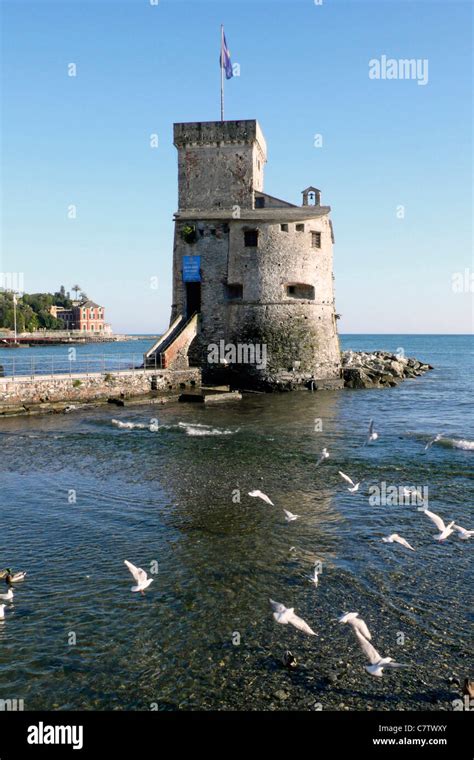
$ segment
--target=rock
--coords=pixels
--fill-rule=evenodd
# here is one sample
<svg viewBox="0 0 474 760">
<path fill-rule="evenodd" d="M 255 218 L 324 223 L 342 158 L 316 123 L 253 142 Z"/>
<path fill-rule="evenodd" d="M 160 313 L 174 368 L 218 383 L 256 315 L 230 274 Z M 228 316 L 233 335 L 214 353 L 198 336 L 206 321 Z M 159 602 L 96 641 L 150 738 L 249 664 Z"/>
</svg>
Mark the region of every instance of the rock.
<svg viewBox="0 0 474 760">
<path fill-rule="evenodd" d="M 400 362 L 396 361 L 390 361 L 390 366 L 394 374 L 398 377 L 402 378 L 404 373 L 404 367 Z"/>
<path fill-rule="evenodd" d="M 357 388 L 394 387 L 405 378 L 412 378 L 420 375 L 432 368 L 429 364 L 421 362 L 414 358 L 401 357 L 385 351 L 367 352 L 344 351 L 341 356 L 342 371 L 344 386 L 350 388 Z"/>
<path fill-rule="evenodd" d="M 279 690 L 275 692 L 274 696 L 278 699 L 282 701 L 286 700 L 289 696 L 289 694 L 283 690 Z"/>
<path fill-rule="evenodd" d="M 353 388 L 365 388 L 372 387 L 373 382 L 363 369 L 345 369 L 343 373 L 345 384 L 346 387 Z"/>
</svg>

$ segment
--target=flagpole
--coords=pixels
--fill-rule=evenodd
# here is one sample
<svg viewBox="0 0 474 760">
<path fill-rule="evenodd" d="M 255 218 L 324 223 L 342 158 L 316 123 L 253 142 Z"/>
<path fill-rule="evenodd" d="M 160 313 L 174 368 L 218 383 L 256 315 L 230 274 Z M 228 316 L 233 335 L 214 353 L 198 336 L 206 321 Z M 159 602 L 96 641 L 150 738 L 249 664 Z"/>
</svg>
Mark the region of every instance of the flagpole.
<svg viewBox="0 0 474 760">
<path fill-rule="evenodd" d="M 221 66 L 221 121 L 224 121 L 224 46 L 223 42 L 224 28 L 221 24 L 221 56 L 220 60 Z"/>
</svg>

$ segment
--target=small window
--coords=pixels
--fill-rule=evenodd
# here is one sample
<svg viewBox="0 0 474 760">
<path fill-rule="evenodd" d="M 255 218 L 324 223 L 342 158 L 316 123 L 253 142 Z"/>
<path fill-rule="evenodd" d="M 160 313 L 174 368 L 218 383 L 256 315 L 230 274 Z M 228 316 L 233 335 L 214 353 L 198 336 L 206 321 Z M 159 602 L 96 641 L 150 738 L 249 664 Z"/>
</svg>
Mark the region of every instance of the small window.
<svg viewBox="0 0 474 760">
<path fill-rule="evenodd" d="M 296 231 L 299 232 L 304 232 L 305 228 L 305 225 L 303 224 L 296 224 Z"/>
<path fill-rule="evenodd" d="M 307 284 L 299 283 L 294 284 L 286 286 L 286 293 L 288 297 L 300 299 L 310 300 L 314 300 L 315 296 L 315 291 L 314 286 Z"/>
<path fill-rule="evenodd" d="M 228 300 L 233 300 L 242 299 L 243 295 L 243 284 L 226 284 L 226 296 Z"/>
<path fill-rule="evenodd" d="M 288 232 L 289 230 L 289 228 L 288 224 L 281 224 L 280 227 L 281 231 L 284 232 Z"/>
<path fill-rule="evenodd" d="M 312 247 L 321 248 L 321 233 L 319 232 L 313 232 L 315 231 L 311 232 L 311 243 Z"/>
<path fill-rule="evenodd" d="M 260 196 L 256 196 L 258 197 L 255 197 L 255 208 L 264 208 L 265 206 L 265 198 Z"/>
<path fill-rule="evenodd" d="M 258 230 L 248 230 L 244 232 L 244 241 L 245 247 L 258 247 Z"/>
</svg>

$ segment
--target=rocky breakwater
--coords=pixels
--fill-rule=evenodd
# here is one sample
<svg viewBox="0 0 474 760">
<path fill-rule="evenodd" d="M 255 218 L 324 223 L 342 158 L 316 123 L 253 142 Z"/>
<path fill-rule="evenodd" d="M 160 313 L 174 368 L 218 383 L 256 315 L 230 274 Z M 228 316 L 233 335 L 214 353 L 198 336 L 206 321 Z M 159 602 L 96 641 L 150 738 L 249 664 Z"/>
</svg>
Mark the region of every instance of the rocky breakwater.
<svg viewBox="0 0 474 760">
<path fill-rule="evenodd" d="M 394 387 L 407 378 L 413 378 L 421 375 L 434 368 L 431 365 L 420 361 L 415 358 L 409 358 L 384 351 L 364 352 L 343 351 L 342 356 L 342 370 L 345 388 L 355 388 Z"/>
</svg>

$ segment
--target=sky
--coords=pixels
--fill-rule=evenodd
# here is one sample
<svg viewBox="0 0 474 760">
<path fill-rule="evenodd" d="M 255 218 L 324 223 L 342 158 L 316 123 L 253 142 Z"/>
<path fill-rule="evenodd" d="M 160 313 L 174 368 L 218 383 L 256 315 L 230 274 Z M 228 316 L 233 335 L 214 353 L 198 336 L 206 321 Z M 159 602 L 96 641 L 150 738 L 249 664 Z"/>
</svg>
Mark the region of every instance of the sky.
<svg viewBox="0 0 474 760">
<path fill-rule="evenodd" d="M 156 333 L 166 329 L 170 317 L 173 215 L 177 209 L 177 154 L 172 142 L 172 122 L 217 120 L 220 116 L 220 23 L 224 24 L 233 64 L 239 64 L 240 74 L 226 83 L 226 119 L 258 119 L 269 147 L 264 191 L 299 205 L 302 190 L 310 184 L 322 189 L 322 204 L 331 206 L 335 233 L 334 260 L 336 303 L 341 333 L 466 333 L 472 329 L 472 106 L 471 93 L 472 7 L 470 2 L 392 0 L 218 0 L 74 0 L 1 0 L 2 32 L 2 223 L 0 272 L 22 274 L 25 292 L 52 291 L 77 284 L 106 309 L 106 318 L 117 332 Z M 427 76 L 409 79 L 370 78 L 369 74 L 381 57 L 427 61 Z M 150 140 L 156 133 L 159 147 L 151 147 Z"/>
</svg>

